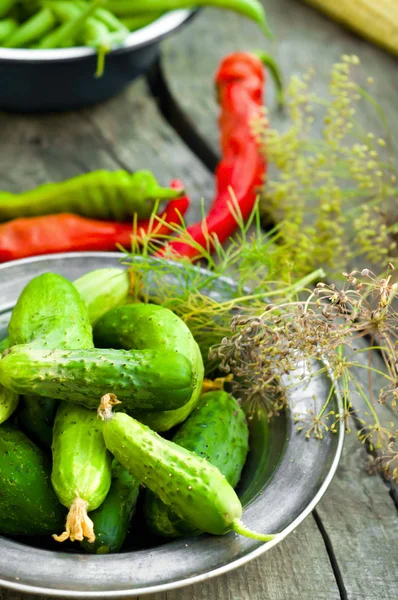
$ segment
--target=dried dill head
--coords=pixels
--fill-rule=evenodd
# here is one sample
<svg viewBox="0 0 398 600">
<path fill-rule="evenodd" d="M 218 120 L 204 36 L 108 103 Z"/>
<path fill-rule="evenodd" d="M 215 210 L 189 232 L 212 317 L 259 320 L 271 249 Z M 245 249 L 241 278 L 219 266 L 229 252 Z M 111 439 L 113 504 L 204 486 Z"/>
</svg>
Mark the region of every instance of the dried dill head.
<svg viewBox="0 0 398 600">
<path fill-rule="evenodd" d="M 393 266 L 389 265 L 386 276 L 378 277 L 368 269 L 344 274 L 346 283 L 341 287 L 320 282 L 304 301 L 283 301 L 265 306 L 261 314 L 250 316 L 237 315 L 231 319 L 230 334 L 210 349 L 210 359 L 218 361 L 220 370 L 234 375 L 234 392 L 249 412 L 265 410 L 269 417 L 277 415 L 287 404 L 287 390 L 285 376 L 295 373 L 300 362 L 304 361 L 306 366 L 299 376 L 300 381 L 326 371 L 333 374 L 330 394 L 320 412 L 296 415 L 299 430 L 304 429 L 307 436 L 322 437 L 323 430 L 335 430 L 340 420 L 348 427 L 353 414 L 359 427 L 358 437 L 372 448 L 380 448 L 383 452 L 380 464 L 391 466 L 397 459 L 394 446 L 397 435 L 393 424 L 385 426 L 380 423 L 374 403 L 387 404 L 394 410 L 397 406 L 398 390 L 398 314 L 394 305 L 398 299 L 398 284 L 393 281 Z M 341 415 L 336 415 L 331 409 L 330 402 L 334 389 L 338 384 L 345 406 Z M 375 398 L 370 378 L 366 385 L 356 372 L 365 367 L 370 377 L 376 372 L 382 382 Z M 370 422 L 365 422 L 360 415 L 356 415 L 355 402 L 359 396 L 366 407 L 365 416 L 372 418 Z M 378 352 L 382 355 L 386 369 L 381 371 L 373 365 L 373 359 Z M 366 337 L 371 340 L 369 346 L 357 344 Z"/>
<path fill-rule="evenodd" d="M 354 70 L 358 69 L 359 59 L 354 56 L 343 56 L 341 62 L 333 66 L 330 78 L 328 98 L 321 97 L 310 89 L 314 71 L 310 69 L 303 77 L 292 77 L 286 92 L 286 104 L 289 123 L 287 130 L 281 132 L 270 128 L 267 113 L 261 121 L 254 124 L 260 150 L 268 158 L 269 176 L 262 193 L 261 208 L 263 221 L 280 223 L 281 241 L 289 246 L 286 255 L 298 275 L 320 266 L 327 267 L 328 272 L 336 274 L 362 256 L 368 264 L 381 265 L 394 260 L 397 251 L 398 231 L 397 213 L 398 197 L 397 175 L 387 128 L 382 111 L 370 94 L 353 79 Z M 367 103 L 385 131 L 380 136 L 366 131 L 356 117 L 358 103 Z M 368 77 L 366 86 L 371 86 L 373 80 Z"/>
</svg>

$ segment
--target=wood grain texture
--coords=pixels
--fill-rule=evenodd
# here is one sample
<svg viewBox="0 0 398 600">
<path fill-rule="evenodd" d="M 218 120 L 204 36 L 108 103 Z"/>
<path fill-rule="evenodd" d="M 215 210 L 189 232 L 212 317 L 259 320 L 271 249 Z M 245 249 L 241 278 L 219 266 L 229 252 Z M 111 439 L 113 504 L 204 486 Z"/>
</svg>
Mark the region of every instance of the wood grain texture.
<svg viewBox="0 0 398 600">
<path fill-rule="evenodd" d="M 95 169 L 125 169 L 130 170 L 151 169 L 163 185 L 167 185 L 171 179 L 177 177 L 183 180 L 191 196 L 192 204 L 189 215 L 190 220 L 201 217 L 200 202 L 202 197 L 207 205 L 213 196 L 213 178 L 200 162 L 180 140 L 174 131 L 159 115 L 154 101 L 149 95 L 144 82 L 140 79 L 119 96 L 94 108 L 60 114 L 36 115 L 0 114 L 1 171 L 0 176 L 0 189 L 15 191 L 31 188 L 44 182 L 57 181 Z"/>
<path fill-rule="evenodd" d="M 273 550 L 233 572 L 208 581 L 204 583 L 169 592 L 140 598 L 140 600 L 196 600 L 298 600 L 303 598 L 321 600 L 332 600 L 340 598 L 322 538 L 314 521 L 313 517 L 309 517 L 296 531 Z"/>
<path fill-rule="evenodd" d="M 375 80 L 374 91 L 390 123 L 393 140 L 398 138 L 398 121 L 396 117 L 396 99 L 398 91 L 397 62 L 395 58 L 350 32 L 299 0 L 264 0 L 269 22 L 275 34 L 275 39 L 271 42 L 265 38 L 255 24 L 235 14 L 210 8 L 203 9 L 190 26 L 183 29 L 163 44 L 163 68 L 172 93 L 190 117 L 193 124 L 213 147 L 218 149 L 218 139 L 215 124 L 218 111 L 214 92 L 213 77 L 220 59 L 227 53 L 240 50 L 264 50 L 272 53 L 279 62 L 286 81 L 293 75 L 300 75 L 309 67 L 313 67 L 317 74 L 314 80 L 314 90 L 320 93 L 327 92 L 327 81 L 331 67 L 344 54 L 357 54 L 361 60 L 360 79 L 365 81 L 368 76 L 373 76 Z M 277 128 L 284 123 L 284 115 L 276 110 L 274 85 L 267 86 L 267 105 L 270 109 L 272 124 Z M 362 113 L 363 121 L 368 119 L 367 111 Z"/>
</svg>

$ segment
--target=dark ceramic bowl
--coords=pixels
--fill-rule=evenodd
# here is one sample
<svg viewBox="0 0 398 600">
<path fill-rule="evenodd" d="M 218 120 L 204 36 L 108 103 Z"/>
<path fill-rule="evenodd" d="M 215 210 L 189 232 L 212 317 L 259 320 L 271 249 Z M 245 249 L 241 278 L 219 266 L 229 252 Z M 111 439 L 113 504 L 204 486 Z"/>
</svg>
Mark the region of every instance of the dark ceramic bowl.
<svg viewBox="0 0 398 600">
<path fill-rule="evenodd" d="M 131 34 L 123 45 L 113 50 L 107 55 L 104 75 L 100 78 L 95 78 L 96 62 L 96 54 L 91 48 L 83 47 L 49 50 L 13 49 L 0 48 L 0 110 L 29 112 L 65 111 L 79 108 L 103 101 L 118 93 L 137 77 L 147 71 L 158 55 L 160 41 L 184 24 L 196 13 L 192 10 L 180 10 L 166 14 L 151 24 Z"/>
<path fill-rule="evenodd" d="M 62 597 L 111 598 L 138 596 L 172 589 L 195 583 L 231 570 L 269 550 L 295 529 L 314 508 L 330 484 L 338 464 L 343 444 L 344 428 L 340 427 L 336 435 L 326 431 L 324 440 L 307 439 L 297 432 L 292 416 L 289 412 L 268 424 L 265 418 L 250 420 L 250 451 L 238 490 L 244 508 L 243 521 L 251 529 L 264 533 L 281 533 L 272 543 L 265 544 L 230 533 L 224 536 L 203 535 L 159 544 L 146 543 L 144 547 L 135 549 L 127 548 L 120 554 L 97 556 L 79 554 L 75 544 L 75 553 L 40 548 L 38 540 L 11 540 L 0 536 L 0 585 L 21 591 Z M 35 276 L 51 270 L 73 280 L 94 269 L 119 265 L 120 253 L 77 253 L 54 255 L 16 261 L 0 266 L 0 339 L 4 338 L 11 310 L 24 286 Z M 323 405 L 330 389 L 330 379 L 325 375 L 314 377 L 309 384 L 293 387 L 291 402 L 294 411 L 303 412 L 311 408 L 317 413 Z M 232 280 L 220 278 L 201 291 L 212 297 L 227 299 L 231 297 Z M 169 278 L 169 284 L 180 291 L 185 277 Z M 332 399 L 336 413 L 341 413 L 341 400 L 337 394 Z M 209 272 L 199 268 L 199 274 L 209 281 Z M 138 518 L 133 527 L 138 539 L 140 523 Z"/>
</svg>

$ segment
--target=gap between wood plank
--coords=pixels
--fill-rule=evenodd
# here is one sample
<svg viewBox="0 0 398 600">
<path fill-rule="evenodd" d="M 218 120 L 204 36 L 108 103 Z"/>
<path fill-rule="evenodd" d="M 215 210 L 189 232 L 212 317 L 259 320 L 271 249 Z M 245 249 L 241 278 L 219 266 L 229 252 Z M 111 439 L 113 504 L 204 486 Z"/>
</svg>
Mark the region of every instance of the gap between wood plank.
<svg viewBox="0 0 398 600">
<path fill-rule="evenodd" d="M 161 114 L 182 140 L 212 174 L 213 174 L 220 159 L 218 155 L 198 132 L 194 126 L 191 120 L 176 101 L 172 94 L 165 78 L 161 63 L 161 59 L 158 58 L 148 73 L 146 77 L 150 92 L 154 99 Z"/>
<path fill-rule="evenodd" d="M 311 512 L 320 533 L 323 539 L 324 544 L 328 555 L 338 589 L 340 594 L 341 600 L 348 600 L 348 595 L 344 583 L 342 575 L 338 562 L 337 558 L 334 551 L 332 543 L 324 525 L 320 516 L 316 509 Z"/>
</svg>

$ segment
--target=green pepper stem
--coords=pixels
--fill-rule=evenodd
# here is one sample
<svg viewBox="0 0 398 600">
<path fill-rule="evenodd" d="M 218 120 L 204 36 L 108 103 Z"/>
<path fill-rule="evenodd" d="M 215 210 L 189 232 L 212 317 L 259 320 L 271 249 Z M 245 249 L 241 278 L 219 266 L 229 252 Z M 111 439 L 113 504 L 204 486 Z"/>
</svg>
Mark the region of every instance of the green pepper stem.
<svg viewBox="0 0 398 600">
<path fill-rule="evenodd" d="M 271 55 L 262 51 L 256 51 L 251 53 L 256 55 L 261 61 L 269 70 L 274 81 L 277 89 L 277 99 L 280 106 L 284 106 L 284 86 L 282 73 L 278 63 Z"/>
<path fill-rule="evenodd" d="M 253 531 L 245 527 L 241 520 L 237 519 L 233 521 L 232 528 L 234 532 L 246 537 L 260 541 L 267 542 L 271 541 L 278 536 L 274 534 L 261 534 Z"/>
<path fill-rule="evenodd" d="M 178 190 L 170 188 L 165 188 L 160 186 L 156 186 L 149 190 L 151 191 L 148 194 L 151 199 L 160 200 L 172 200 L 183 197 L 186 193 L 184 189 L 178 189 Z"/>
</svg>

